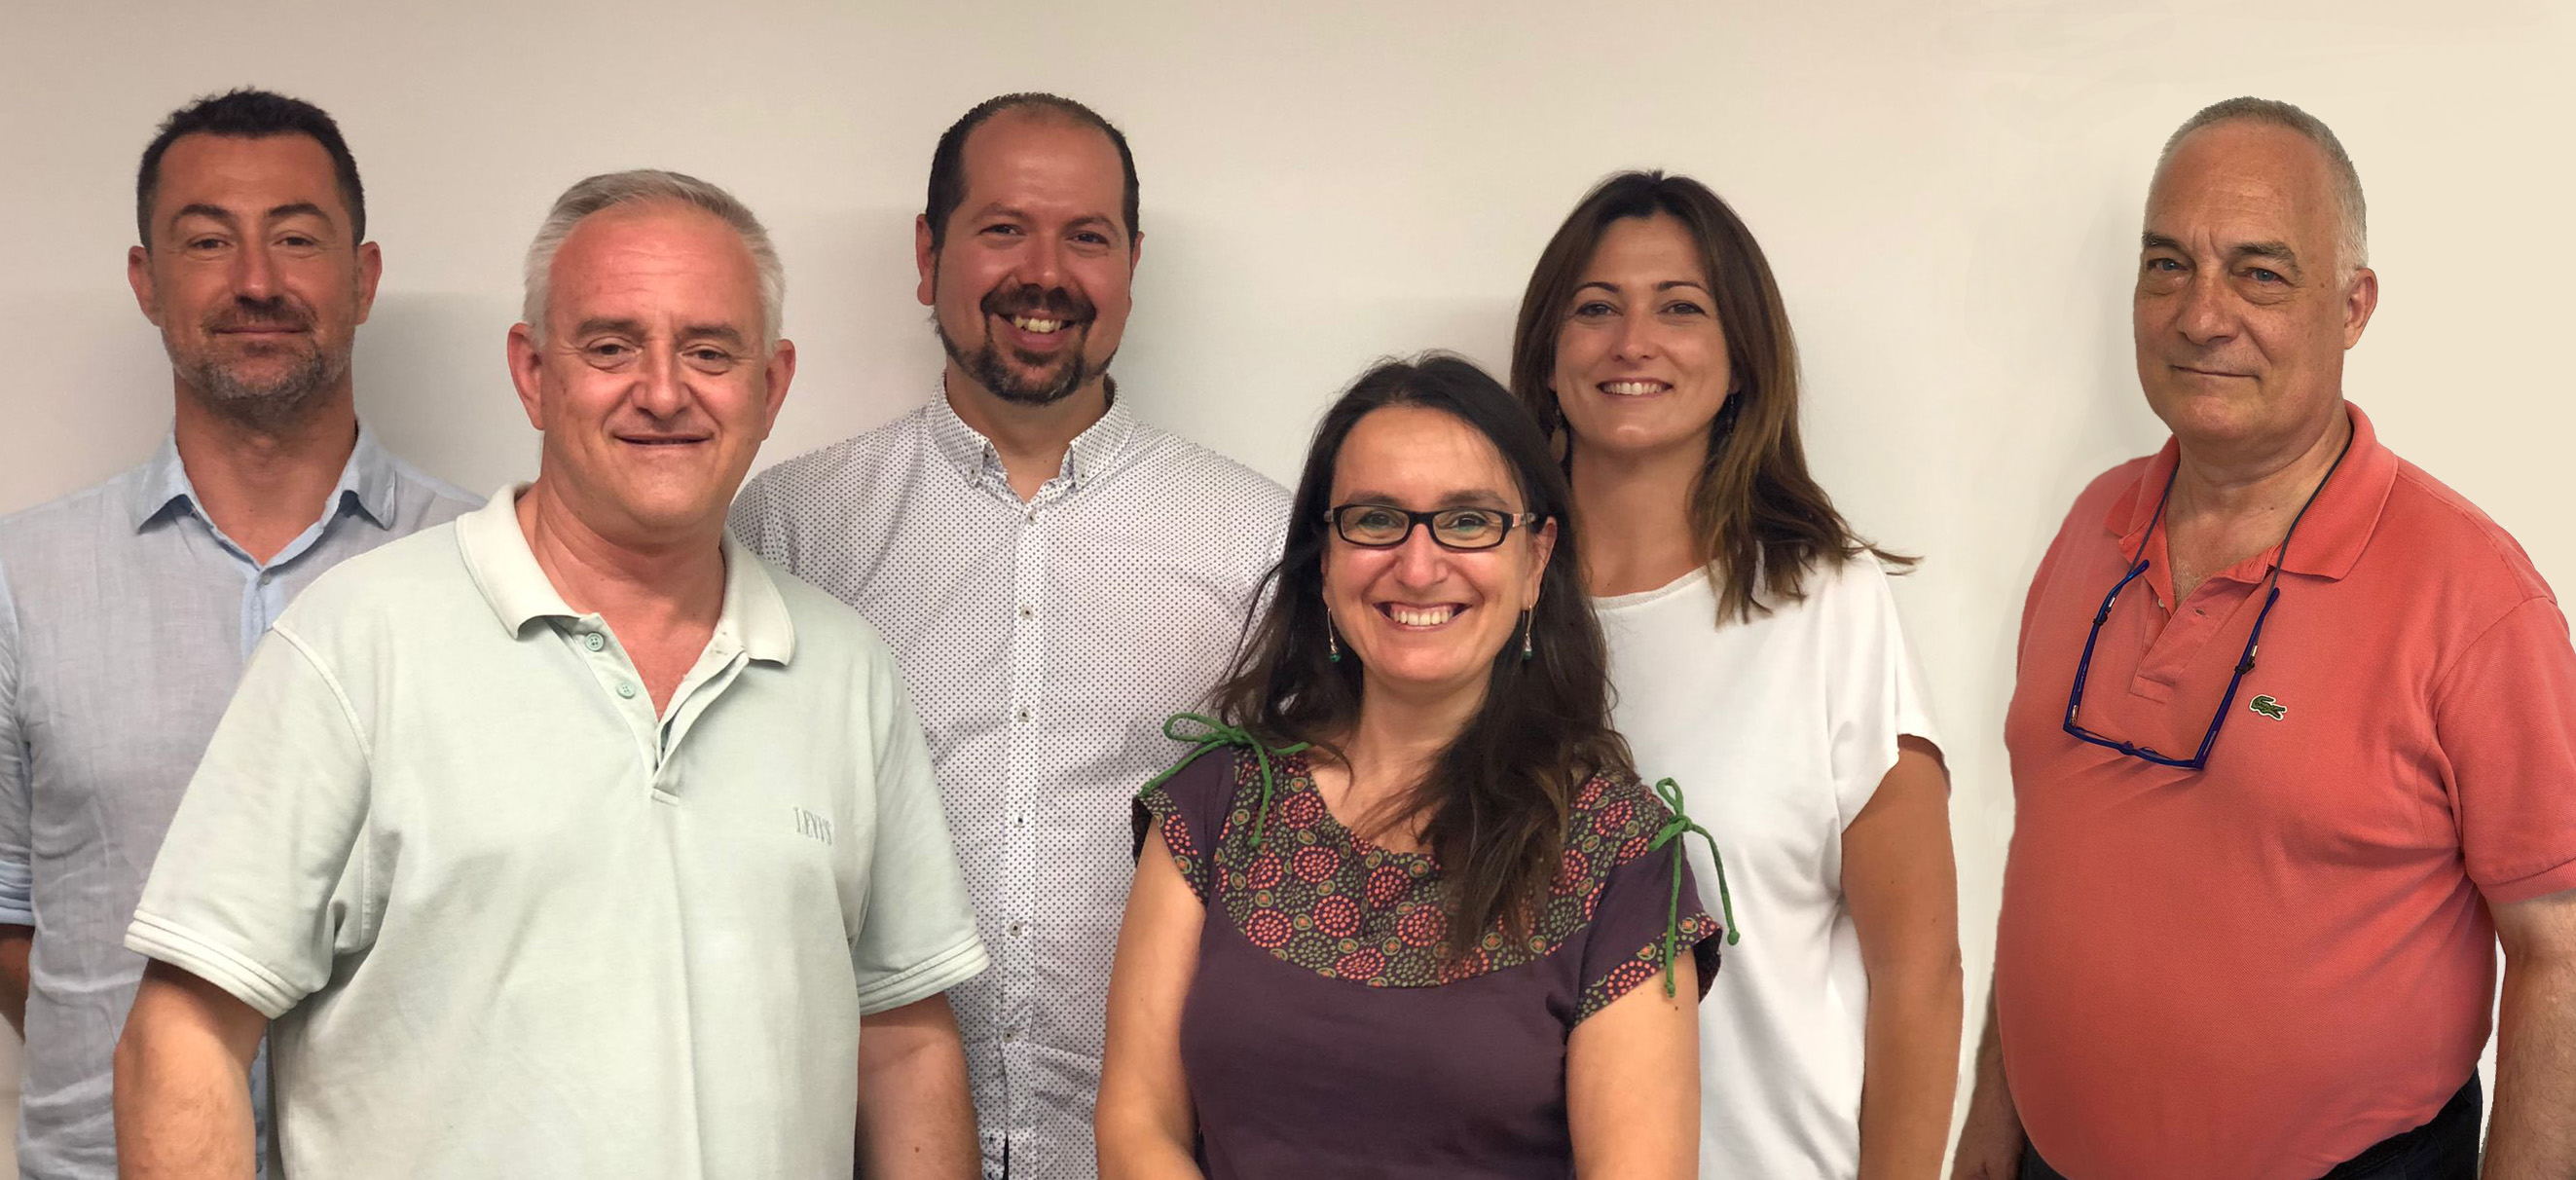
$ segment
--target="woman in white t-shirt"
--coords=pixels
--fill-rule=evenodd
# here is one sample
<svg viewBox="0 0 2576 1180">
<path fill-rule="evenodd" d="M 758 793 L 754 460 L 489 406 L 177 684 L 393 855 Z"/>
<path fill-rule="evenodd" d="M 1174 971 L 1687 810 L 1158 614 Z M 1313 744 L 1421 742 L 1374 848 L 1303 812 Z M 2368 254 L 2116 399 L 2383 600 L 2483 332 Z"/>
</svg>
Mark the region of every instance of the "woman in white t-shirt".
<svg viewBox="0 0 2576 1180">
<path fill-rule="evenodd" d="M 1741 936 L 1701 1008 L 1703 1176 L 1937 1178 L 1952 1106 L 1963 1012 L 1945 771 L 1882 563 L 1897 561 L 1858 538 L 1809 474 L 1797 432 L 1797 362 L 1781 294 L 1751 233 L 1716 195 L 1688 177 L 1628 172 L 1603 181 L 1577 206 L 1542 253 L 1517 316 L 1511 385 L 1547 428 L 1569 467 L 1589 586 L 1610 644 L 1617 722 L 1646 778 L 1673 777 L 1722 850 Z M 1717 868 L 1697 849 L 1696 877 L 1712 911 L 1721 906 Z"/>
</svg>

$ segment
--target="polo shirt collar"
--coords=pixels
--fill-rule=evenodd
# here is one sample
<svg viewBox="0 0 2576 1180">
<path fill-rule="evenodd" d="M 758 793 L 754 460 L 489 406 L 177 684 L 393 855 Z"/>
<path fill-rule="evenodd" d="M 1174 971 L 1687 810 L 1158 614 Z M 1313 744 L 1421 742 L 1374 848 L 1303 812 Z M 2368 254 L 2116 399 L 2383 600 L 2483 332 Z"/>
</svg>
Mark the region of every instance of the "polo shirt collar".
<svg viewBox="0 0 2576 1180">
<path fill-rule="evenodd" d="M 1106 387 L 1108 406 L 1103 416 L 1071 441 L 1059 475 L 1077 487 L 1111 470 L 1133 436 L 1136 424 L 1132 410 L 1119 400 L 1113 380 Z M 991 478 L 1007 482 L 1007 474 L 991 441 L 957 416 L 942 383 L 928 407 L 928 429 L 935 447 L 945 460 L 971 479 Z"/>
<path fill-rule="evenodd" d="M 326 502 L 329 514 L 353 509 L 381 529 L 393 528 L 396 473 L 395 461 L 362 423 L 352 452 Z M 182 504 L 202 517 L 205 512 L 177 450 L 174 429 L 144 466 L 128 508 L 132 526 L 139 532 L 174 504 Z"/>
<path fill-rule="evenodd" d="M 2397 473 L 2397 457 L 2378 441 L 2372 422 L 2357 404 L 2345 403 L 2353 431 L 2350 450 L 2296 527 L 2295 542 L 2281 567 L 2287 572 L 2339 580 L 2350 572 L 2374 533 Z M 2123 552 L 2136 556 L 2179 460 L 2179 441 L 2171 437 L 2142 471 L 2137 483 L 2113 501 L 2103 523 L 2106 530 L 2118 536 Z M 2273 549 L 2250 561 L 2268 563 Z"/>
<path fill-rule="evenodd" d="M 496 491 L 484 506 L 456 519 L 459 548 L 468 572 L 502 627 L 515 639 L 534 619 L 578 619 L 585 616 L 565 602 L 536 560 L 515 512 L 516 501 L 529 484 L 510 484 Z M 795 630 L 785 601 L 765 565 L 729 533 L 724 537 L 725 585 L 719 616 L 710 644 L 735 644 L 752 660 L 783 665 L 792 660 Z"/>
</svg>

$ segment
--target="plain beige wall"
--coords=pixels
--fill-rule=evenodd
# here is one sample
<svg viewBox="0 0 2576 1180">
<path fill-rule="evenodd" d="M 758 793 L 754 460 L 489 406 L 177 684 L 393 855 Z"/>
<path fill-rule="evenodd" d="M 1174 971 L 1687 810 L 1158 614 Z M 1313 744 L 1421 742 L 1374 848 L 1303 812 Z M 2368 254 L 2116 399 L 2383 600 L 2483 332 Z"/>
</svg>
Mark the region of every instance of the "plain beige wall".
<svg viewBox="0 0 2576 1180">
<path fill-rule="evenodd" d="M 1609 170 L 1647 164 L 1694 173 L 1728 196 L 1766 244 L 1805 346 L 1807 441 L 1824 482 L 1869 536 L 1928 559 L 1898 590 L 1948 733 L 1970 993 L 1981 1004 L 2011 806 L 1998 734 L 2022 590 L 2068 501 L 2092 474 L 2161 440 L 2136 391 L 2126 323 L 2139 206 L 2154 153 L 2171 127 L 2205 102 L 2246 92 L 2296 101 L 2336 126 L 2364 175 L 2383 301 L 2347 379 L 2391 445 L 2489 510 L 2559 585 L 2576 584 L 2576 539 L 2559 480 L 2576 411 L 2554 336 L 2569 309 L 2565 131 L 2576 124 L 2576 18 L 2544 0 L 2486 3 L 1742 3 L 1310 3 L 1292 6 L 743 3 L 77 4 L 0 3 L 0 223 L 13 231 L 0 291 L 12 370 L 0 385 L 0 511 L 36 503 L 138 462 L 167 426 L 167 364 L 123 283 L 134 159 L 160 117 L 195 94 L 251 82 L 313 99 L 338 116 L 362 164 L 386 274 L 358 359 L 362 408 L 396 449 L 478 491 L 529 473 L 535 451 L 500 362 L 522 248 L 554 193 L 592 171 L 670 166 L 726 184 L 768 219 L 786 261 L 802 368 L 767 461 L 879 424 L 927 396 L 939 356 L 914 292 L 910 228 L 935 135 L 971 103 L 1007 89 L 1054 89 L 1091 103 L 1129 131 L 1142 169 L 1146 242 L 1134 321 L 1116 371 L 1146 416 L 1286 480 L 1320 407 L 1373 357 L 1440 346 L 1501 366 L 1516 298 L 1539 246 L 1585 187 Z"/>
</svg>

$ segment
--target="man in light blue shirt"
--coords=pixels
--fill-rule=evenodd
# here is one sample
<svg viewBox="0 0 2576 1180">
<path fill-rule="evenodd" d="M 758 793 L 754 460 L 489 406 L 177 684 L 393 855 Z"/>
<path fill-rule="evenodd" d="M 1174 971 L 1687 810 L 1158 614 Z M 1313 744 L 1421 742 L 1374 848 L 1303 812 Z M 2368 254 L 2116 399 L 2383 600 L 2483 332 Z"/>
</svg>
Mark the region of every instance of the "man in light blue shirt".
<svg viewBox="0 0 2576 1180">
<path fill-rule="evenodd" d="M 363 196 L 353 160 L 329 115 L 294 98 L 241 90 L 175 112 L 145 152 L 138 180 L 138 245 L 129 252 L 129 277 L 144 315 L 160 328 L 175 375 L 175 428 L 150 461 L 94 487 L 0 520 L 0 1007 L 27 1040 L 17 1159 L 28 1178 L 116 1176 L 110 1061 L 145 960 L 121 945 L 148 870 L 255 641 L 296 592 L 338 561 L 467 511 L 478 501 L 411 470 L 381 448 L 356 420 L 350 366 L 354 329 L 367 318 L 380 269 L 377 246 L 365 239 Z"/>
</svg>

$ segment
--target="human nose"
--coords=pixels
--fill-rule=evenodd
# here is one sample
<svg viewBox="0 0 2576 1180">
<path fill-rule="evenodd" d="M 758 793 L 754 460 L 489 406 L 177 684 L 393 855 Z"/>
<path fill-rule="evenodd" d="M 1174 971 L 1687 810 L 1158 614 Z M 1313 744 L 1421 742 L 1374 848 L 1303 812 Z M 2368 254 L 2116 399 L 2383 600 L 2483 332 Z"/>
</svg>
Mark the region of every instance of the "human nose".
<svg viewBox="0 0 2576 1180">
<path fill-rule="evenodd" d="M 1065 255 L 1062 243 L 1052 236 L 1037 234 L 1030 236 L 1030 245 L 1023 254 L 1018 276 L 1023 284 L 1033 286 L 1043 290 L 1053 290 L 1063 285 Z"/>
<path fill-rule="evenodd" d="M 647 349 L 637 370 L 635 384 L 630 393 L 630 400 L 640 411 L 657 420 L 672 418 L 678 414 L 690 399 L 690 393 L 685 387 L 683 370 L 675 354 L 666 351 Z"/>
<path fill-rule="evenodd" d="M 2183 292 L 2176 318 L 2176 329 L 2190 342 L 2203 345 L 2223 339 L 2233 334 L 2237 323 L 2235 297 L 2225 286 L 2225 276 L 2219 272 L 2205 268 L 2195 273 Z"/>
<path fill-rule="evenodd" d="M 265 243 L 252 242 L 234 253 L 234 263 L 230 277 L 235 296 L 246 301 L 263 302 L 273 298 L 279 290 L 278 269 Z"/>
<path fill-rule="evenodd" d="M 1647 317 L 1627 316 L 1620 319 L 1614 346 L 1616 358 L 1623 361 L 1641 361 L 1653 359 L 1659 350 L 1656 327 Z"/>
<path fill-rule="evenodd" d="M 1445 576 L 1449 554 L 1434 540 L 1431 522 L 1413 521 L 1404 539 L 1396 546 L 1394 571 L 1401 584 L 1420 586 L 1435 582 Z"/>
</svg>

